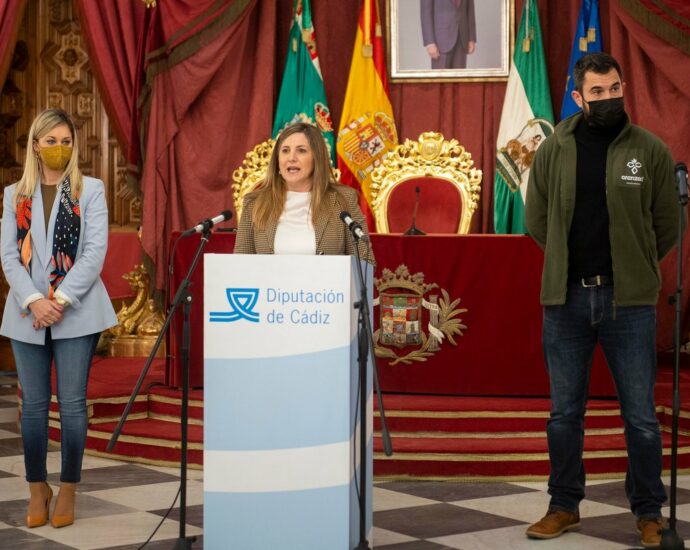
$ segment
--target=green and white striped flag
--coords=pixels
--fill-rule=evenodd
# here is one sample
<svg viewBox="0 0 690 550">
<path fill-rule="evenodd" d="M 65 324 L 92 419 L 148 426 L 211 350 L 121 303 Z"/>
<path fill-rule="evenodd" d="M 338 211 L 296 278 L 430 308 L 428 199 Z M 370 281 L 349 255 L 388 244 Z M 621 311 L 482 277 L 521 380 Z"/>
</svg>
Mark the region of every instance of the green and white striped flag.
<svg viewBox="0 0 690 550">
<path fill-rule="evenodd" d="M 536 150 L 546 137 L 553 133 L 553 114 L 546 68 L 538 9 L 536 0 L 527 0 L 524 6 L 515 46 L 501 118 L 497 143 L 497 161 L 494 194 L 494 224 L 496 233 L 526 233 L 524 206 L 530 167 Z"/>
<path fill-rule="evenodd" d="M 273 128 L 274 139 L 286 125 L 296 122 L 305 122 L 313 124 L 320 128 L 330 148 L 332 162 L 335 163 L 335 143 L 333 126 L 330 111 L 328 107 L 319 62 L 309 0 L 294 0 L 293 21 L 291 28 L 285 69 L 281 86 Z"/>
</svg>

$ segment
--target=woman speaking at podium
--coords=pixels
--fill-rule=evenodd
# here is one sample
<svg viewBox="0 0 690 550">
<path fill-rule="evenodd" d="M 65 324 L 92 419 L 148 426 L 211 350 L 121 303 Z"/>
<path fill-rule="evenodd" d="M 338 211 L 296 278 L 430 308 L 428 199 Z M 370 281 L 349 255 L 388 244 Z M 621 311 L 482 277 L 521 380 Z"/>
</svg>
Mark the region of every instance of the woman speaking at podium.
<svg viewBox="0 0 690 550">
<path fill-rule="evenodd" d="M 245 198 L 234 251 L 243 254 L 353 255 L 355 251 L 350 231 L 339 215 L 343 212 L 349 212 L 353 220 L 366 231 L 366 221 L 358 205 L 356 191 L 336 181 L 333 176 L 326 143 L 319 129 L 311 124 L 296 123 L 287 127 L 280 133 L 272 151 L 265 180 Z M 364 240 L 360 240 L 358 245 L 361 258 L 374 262 L 373 252 Z"/>
<path fill-rule="evenodd" d="M 116 324 L 117 319 L 100 275 L 106 253 L 108 233 L 108 216 L 103 181 L 83 176 L 78 167 L 79 152 L 76 129 L 70 116 L 62 110 L 50 109 L 38 114 L 29 131 L 24 172 L 19 182 L 5 188 L 1 230 L 1 256 L 3 270 L 10 289 L 5 306 L 0 333 L 10 339 L 22 392 L 22 433 L 26 474 L 31 497 L 26 517 L 27 528 L 47 524 L 52 491 L 47 482 L 48 415 L 51 398 L 51 362 L 55 362 L 61 434 L 61 456 L 60 491 L 50 520 L 54 528 L 73 524 L 76 485 L 79 481 L 87 431 L 86 397 L 88 374 L 100 332 Z"/>
</svg>

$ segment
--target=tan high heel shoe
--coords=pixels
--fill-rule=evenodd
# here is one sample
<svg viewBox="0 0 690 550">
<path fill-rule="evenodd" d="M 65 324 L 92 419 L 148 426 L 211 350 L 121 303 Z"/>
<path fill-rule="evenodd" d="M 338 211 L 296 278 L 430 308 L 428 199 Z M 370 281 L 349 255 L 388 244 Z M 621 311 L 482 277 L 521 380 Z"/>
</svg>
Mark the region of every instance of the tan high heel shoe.
<svg viewBox="0 0 690 550">
<path fill-rule="evenodd" d="M 26 524 L 28 528 L 33 528 L 43 526 L 48 522 L 50 502 L 53 496 L 52 488 L 45 482 L 29 482 L 31 497 L 26 516 Z"/>
<path fill-rule="evenodd" d="M 52 516 L 50 520 L 52 526 L 56 528 L 64 527 L 74 523 L 74 516 L 76 483 L 61 483 L 60 489 Z"/>
</svg>

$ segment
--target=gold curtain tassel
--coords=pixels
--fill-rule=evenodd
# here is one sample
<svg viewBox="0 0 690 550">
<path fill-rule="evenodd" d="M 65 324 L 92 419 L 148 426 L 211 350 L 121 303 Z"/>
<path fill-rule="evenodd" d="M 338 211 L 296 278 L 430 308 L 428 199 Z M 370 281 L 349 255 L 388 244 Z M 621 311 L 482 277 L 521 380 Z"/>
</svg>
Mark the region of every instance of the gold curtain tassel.
<svg viewBox="0 0 690 550">
<path fill-rule="evenodd" d="M 595 42 L 596 40 L 596 29 L 595 27 L 591 27 L 588 29 L 588 33 L 587 38 L 588 42 Z"/>
<path fill-rule="evenodd" d="M 293 38 L 292 43 L 292 49 L 293 53 L 296 53 L 298 49 L 297 39 L 295 38 Z"/>
<path fill-rule="evenodd" d="M 303 29 L 302 32 L 302 40 L 306 43 L 308 43 L 311 39 L 311 29 Z"/>
<path fill-rule="evenodd" d="M 375 33 L 376 37 L 382 37 L 382 28 L 380 24 L 380 23 L 376 22 Z"/>
<path fill-rule="evenodd" d="M 583 37 L 582 36 L 579 40 L 579 50 L 583 52 L 587 52 L 588 46 L 588 42 L 587 38 Z"/>
<path fill-rule="evenodd" d="M 530 51 L 530 42 L 529 38 L 525 38 L 522 42 L 522 50 L 525 54 L 526 53 Z"/>
<path fill-rule="evenodd" d="M 363 44 L 362 49 L 362 55 L 365 57 L 373 57 L 373 48 L 372 44 Z"/>
</svg>

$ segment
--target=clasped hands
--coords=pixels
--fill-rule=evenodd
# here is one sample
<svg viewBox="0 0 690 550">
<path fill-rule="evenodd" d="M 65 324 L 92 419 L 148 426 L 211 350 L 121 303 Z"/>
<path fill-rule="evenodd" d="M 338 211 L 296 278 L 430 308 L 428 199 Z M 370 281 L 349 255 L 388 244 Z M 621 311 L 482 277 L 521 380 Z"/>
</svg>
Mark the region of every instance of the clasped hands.
<svg viewBox="0 0 690 550">
<path fill-rule="evenodd" d="M 64 307 L 56 302 L 58 301 L 42 298 L 33 302 L 28 306 L 33 315 L 33 328 L 36 329 L 48 327 L 62 320 L 64 312 Z"/>
</svg>

